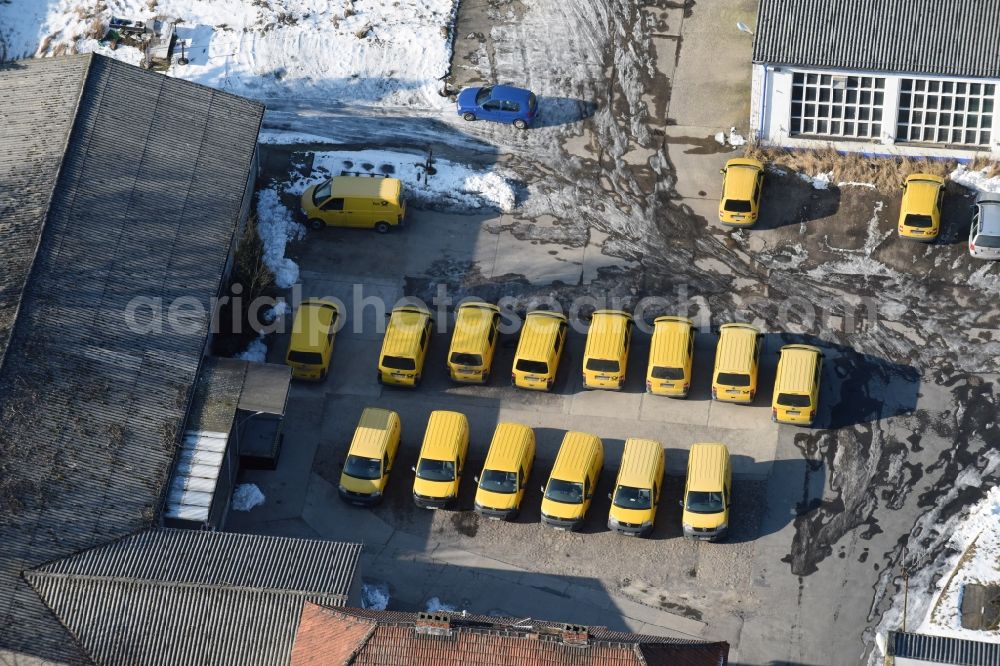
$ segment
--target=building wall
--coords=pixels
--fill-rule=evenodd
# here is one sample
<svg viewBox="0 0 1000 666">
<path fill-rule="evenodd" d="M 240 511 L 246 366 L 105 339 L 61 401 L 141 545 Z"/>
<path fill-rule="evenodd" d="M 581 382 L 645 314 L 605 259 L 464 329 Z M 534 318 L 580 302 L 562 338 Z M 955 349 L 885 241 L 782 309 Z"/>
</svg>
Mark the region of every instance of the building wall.
<svg viewBox="0 0 1000 666">
<path fill-rule="evenodd" d="M 833 146 L 836 150 L 879 154 L 968 158 L 978 155 L 987 155 L 1000 160 L 1000 79 L 963 79 L 954 77 L 918 76 L 913 74 L 835 70 L 823 70 L 782 66 L 755 64 L 753 68 L 751 118 L 751 130 L 755 137 L 765 144 L 804 148 Z M 946 143 L 908 141 L 898 135 L 897 123 L 903 91 L 908 79 L 918 79 L 917 85 L 954 90 L 961 84 L 971 91 L 970 85 L 993 85 L 992 103 L 990 136 L 985 146 L 964 146 Z M 883 88 L 877 91 L 882 95 L 881 119 L 871 138 L 838 137 L 827 134 L 806 135 L 797 133 L 792 117 L 793 81 L 796 73 L 823 75 L 858 77 L 883 80 Z M 930 93 L 938 97 L 951 97 L 953 93 Z M 913 132 L 921 132 L 915 122 Z M 978 101 L 985 106 L 987 100 L 982 98 Z M 915 97 L 920 91 L 907 93 Z"/>
</svg>

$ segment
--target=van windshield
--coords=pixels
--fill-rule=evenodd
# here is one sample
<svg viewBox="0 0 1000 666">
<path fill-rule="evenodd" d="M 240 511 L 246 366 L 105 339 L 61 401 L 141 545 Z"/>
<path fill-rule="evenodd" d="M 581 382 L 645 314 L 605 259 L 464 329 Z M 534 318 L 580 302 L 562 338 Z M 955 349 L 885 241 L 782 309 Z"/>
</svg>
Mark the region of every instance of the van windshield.
<svg viewBox="0 0 1000 666">
<path fill-rule="evenodd" d="M 584 499 L 583 492 L 583 485 L 580 483 L 576 483 L 555 479 L 550 479 L 547 485 L 544 496 L 546 498 L 557 502 L 571 504 L 582 504 Z"/>
<path fill-rule="evenodd" d="M 318 206 L 321 203 L 330 197 L 332 193 L 332 180 L 328 180 L 317 186 L 313 194 L 313 203 Z"/>
<path fill-rule="evenodd" d="M 590 358 L 587 362 L 586 366 L 588 370 L 599 372 L 618 372 L 620 367 L 619 362 L 614 360 L 598 359 Z"/>
<path fill-rule="evenodd" d="M 615 493 L 613 501 L 614 505 L 621 508 L 637 510 L 650 509 L 652 505 L 652 492 L 650 489 L 625 486 L 618 486 Z"/>
<path fill-rule="evenodd" d="M 381 478 L 381 461 L 377 459 L 353 455 L 349 455 L 345 463 L 343 470 L 345 474 L 354 478 L 370 480 Z"/>
<path fill-rule="evenodd" d="M 706 514 L 712 514 L 721 512 L 725 508 L 723 500 L 722 492 L 689 491 L 687 495 L 686 510 L 693 513 Z"/>
<path fill-rule="evenodd" d="M 516 364 L 516 369 L 522 372 L 538 374 L 547 374 L 548 370 L 547 363 L 543 361 L 535 361 L 523 359 L 519 359 Z"/>
<path fill-rule="evenodd" d="M 789 407 L 809 407 L 811 404 L 811 399 L 809 395 L 785 393 L 779 393 L 777 400 L 777 404 Z"/>
<path fill-rule="evenodd" d="M 411 358 L 400 357 L 396 356 L 384 356 L 382 360 L 382 365 L 387 368 L 401 370 L 416 370 L 416 365 L 415 360 Z"/>
<path fill-rule="evenodd" d="M 450 362 L 457 365 L 478 366 L 482 365 L 482 356 L 477 354 L 463 353 L 456 352 L 451 355 Z"/>
<path fill-rule="evenodd" d="M 652 370 L 651 377 L 658 380 L 682 380 L 684 377 L 684 372 L 682 368 L 664 367 L 655 366 Z"/>
<path fill-rule="evenodd" d="M 743 387 L 749 387 L 751 383 L 751 378 L 749 374 L 731 373 L 720 372 L 717 377 L 717 383 L 724 386 Z"/>
<path fill-rule="evenodd" d="M 751 212 L 752 208 L 750 200 L 726 199 L 724 205 L 724 210 L 730 212 L 738 212 L 742 213 L 747 212 Z"/>
<path fill-rule="evenodd" d="M 322 365 L 322 357 L 320 353 L 316 352 L 293 351 L 288 351 L 287 359 L 289 362 L 307 365 Z"/>
<path fill-rule="evenodd" d="M 479 487 L 484 490 L 492 492 L 510 494 L 515 493 L 517 489 L 517 473 L 504 471 L 490 470 L 484 470 L 480 478 Z"/>
<path fill-rule="evenodd" d="M 422 458 L 418 464 L 416 474 L 419 479 L 431 481 L 451 481 L 455 479 L 455 462 L 451 460 L 438 460 Z"/>
<path fill-rule="evenodd" d="M 932 226 L 932 217 L 925 215 L 916 215 L 910 214 L 905 217 L 904 224 L 907 226 L 918 228 L 928 228 Z"/>
</svg>

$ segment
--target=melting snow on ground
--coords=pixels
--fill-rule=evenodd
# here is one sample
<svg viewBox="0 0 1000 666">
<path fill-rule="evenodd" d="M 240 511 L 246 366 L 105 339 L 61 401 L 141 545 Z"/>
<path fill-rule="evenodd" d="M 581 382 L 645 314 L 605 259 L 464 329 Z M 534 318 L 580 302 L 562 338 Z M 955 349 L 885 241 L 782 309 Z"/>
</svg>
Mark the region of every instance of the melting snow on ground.
<svg viewBox="0 0 1000 666">
<path fill-rule="evenodd" d="M 443 602 L 437 597 L 432 597 L 427 600 L 426 607 L 427 612 L 455 612 L 458 610 L 455 606 Z"/>
<path fill-rule="evenodd" d="M 377 582 L 364 582 L 362 586 L 362 608 L 366 609 L 381 610 L 386 610 L 389 604 L 390 596 L 387 583 Z"/>
<path fill-rule="evenodd" d="M 272 96 L 329 96 L 364 104 L 443 105 L 447 101 L 438 95 L 439 80 L 447 74 L 450 64 L 453 23 L 459 0 L 280 0 L 154 0 L 13 0 L 0 3 L 0 37 L 10 58 L 94 51 L 138 65 L 142 56 L 137 48 L 120 44 L 116 50 L 98 40 L 111 17 L 147 21 L 160 17 L 177 22 L 176 34 L 185 44 L 186 65 L 173 64 L 168 74 L 246 96 L 260 98 Z"/>
<path fill-rule="evenodd" d="M 979 170 L 968 170 L 965 165 L 959 165 L 950 175 L 950 179 L 970 189 L 986 192 L 995 193 L 1000 193 L 1000 176 L 988 177 L 989 167 Z"/>
<path fill-rule="evenodd" d="M 261 363 L 265 363 L 268 349 L 263 335 L 251 342 L 248 346 L 246 350 L 236 355 L 237 359 L 253 362 Z"/>
<path fill-rule="evenodd" d="M 265 496 L 255 484 L 250 483 L 237 486 L 233 494 L 231 506 L 235 511 L 249 511 L 255 507 L 264 504 L 265 500 Z"/>
<path fill-rule="evenodd" d="M 811 184 L 816 190 L 824 190 L 828 189 L 831 183 L 833 174 L 829 172 L 810 175 L 802 173 L 797 174 L 800 179 Z"/>
<path fill-rule="evenodd" d="M 378 150 L 316 152 L 313 157 L 313 172 L 309 177 L 296 180 L 287 189 L 299 195 L 311 185 L 341 172 L 368 173 L 398 177 L 404 184 L 405 194 L 411 201 L 439 209 L 475 210 L 485 208 L 494 208 L 508 213 L 515 207 L 516 196 L 513 184 L 494 170 L 478 170 L 465 165 L 435 158 L 432 163 L 432 175 L 426 168 L 426 155 Z"/>
<path fill-rule="evenodd" d="M 258 195 L 257 212 L 257 231 L 264 247 L 264 263 L 274 274 L 276 286 L 283 289 L 288 288 L 299 281 L 299 266 L 284 254 L 288 241 L 298 240 L 305 236 L 305 228 L 293 219 L 290 211 L 281 201 L 277 191 L 271 187 L 260 191 Z"/>
</svg>

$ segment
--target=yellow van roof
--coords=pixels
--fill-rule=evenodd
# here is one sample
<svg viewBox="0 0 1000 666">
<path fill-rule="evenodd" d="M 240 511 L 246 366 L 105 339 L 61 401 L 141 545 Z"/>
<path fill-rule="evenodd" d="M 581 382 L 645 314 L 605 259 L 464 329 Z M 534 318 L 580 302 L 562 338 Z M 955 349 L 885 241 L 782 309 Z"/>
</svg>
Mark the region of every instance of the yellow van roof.
<svg viewBox="0 0 1000 666">
<path fill-rule="evenodd" d="M 458 447 L 463 438 L 468 438 L 468 420 L 464 414 L 451 411 L 438 410 L 431 412 L 420 452 L 420 457 L 438 460 L 449 460 L 454 458 L 458 451 Z"/>
<path fill-rule="evenodd" d="M 722 490 L 726 479 L 726 470 L 729 453 L 725 445 L 717 443 L 699 443 L 692 445 L 689 454 L 687 476 L 687 489 L 693 491 L 699 491 L 714 492 Z"/>
<path fill-rule="evenodd" d="M 624 352 L 623 344 L 628 326 L 632 319 L 630 315 L 622 311 L 612 310 L 597 310 L 593 314 L 587 336 L 584 356 L 588 358 L 609 359 L 616 359 L 621 357 Z"/>
<path fill-rule="evenodd" d="M 693 323 L 689 318 L 664 316 L 654 319 L 654 329 L 650 349 L 650 364 L 655 366 L 674 367 L 684 367 L 687 359 L 688 340 L 694 334 Z"/>
<path fill-rule="evenodd" d="M 503 422 L 498 424 L 489 449 L 484 465 L 484 469 L 504 471 L 518 471 L 519 465 L 525 450 L 534 440 L 534 434 L 530 427 L 520 424 Z"/>
<path fill-rule="evenodd" d="M 577 482 L 582 482 L 593 458 L 599 452 L 603 453 L 602 441 L 596 435 L 580 432 L 571 431 L 566 433 L 560 447 L 551 472 L 552 478 Z"/>
<path fill-rule="evenodd" d="M 415 358 L 419 347 L 419 341 L 426 322 L 430 317 L 430 312 L 423 308 L 415 306 L 402 306 L 394 309 L 391 314 L 385 334 L 382 350 L 382 356 L 395 356 Z"/>
<path fill-rule="evenodd" d="M 332 178 L 332 195 L 336 197 L 348 197 L 381 198 L 398 205 L 401 188 L 401 181 L 395 178 L 387 177 L 349 176 L 339 176 Z"/>
<path fill-rule="evenodd" d="M 560 326 L 567 321 L 565 316 L 559 313 L 546 311 L 534 311 L 527 314 L 521 332 L 516 353 L 517 358 L 533 360 L 546 360 L 553 349 L 555 340 Z"/>
<path fill-rule="evenodd" d="M 296 351 L 317 351 L 322 350 L 326 342 L 326 332 L 333 323 L 339 313 L 336 305 L 331 301 L 323 299 L 307 299 L 302 302 L 297 310 L 293 324 L 289 348 Z"/>
<path fill-rule="evenodd" d="M 726 165 L 725 190 L 723 194 L 723 199 L 751 200 L 757 174 L 763 169 L 763 164 L 757 160 L 746 158 L 730 159 Z"/>
<path fill-rule="evenodd" d="M 369 407 L 364 410 L 361 416 L 350 447 L 350 453 L 369 458 L 381 458 L 386 448 L 389 432 L 400 419 L 394 411 Z"/>
<path fill-rule="evenodd" d="M 787 345 L 781 348 L 780 357 L 776 376 L 775 387 L 783 392 L 792 393 L 807 394 L 811 392 L 816 365 L 822 353 L 819 348 L 808 345 Z"/>
<path fill-rule="evenodd" d="M 494 304 L 474 302 L 476 303 L 465 303 L 458 308 L 455 326 L 452 337 L 450 352 L 480 353 L 487 347 L 487 337 L 492 325 L 492 319 L 499 312 L 499 308 Z"/>
<path fill-rule="evenodd" d="M 716 354 L 715 366 L 718 371 L 727 372 L 749 372 L 752 364 L 754 345 L 759 332 L 755 327 L 745 324 L 725 324 L 720 329 L 720 338 Z"/>
<path fill-rule="evenodd" d="M 936 175 L 921 173 L 909 175 L 906 180 L 907 186 L 904 195 L 903 207 L 906 212 L 917 213 L 925 212 L 929 214 L 934 208 L 940 189 L 944 183 L 944 179 Z"/>
<path fill-rule="evenodd" d="M 617 484 L 640 488 L 650 488 L 653 481 L 660 481 L 654 478 L 659 461 L 664 457 L 664 450 L 659 441 L 635 438 L 628 438 L 625 443 Z"/>
</svg>

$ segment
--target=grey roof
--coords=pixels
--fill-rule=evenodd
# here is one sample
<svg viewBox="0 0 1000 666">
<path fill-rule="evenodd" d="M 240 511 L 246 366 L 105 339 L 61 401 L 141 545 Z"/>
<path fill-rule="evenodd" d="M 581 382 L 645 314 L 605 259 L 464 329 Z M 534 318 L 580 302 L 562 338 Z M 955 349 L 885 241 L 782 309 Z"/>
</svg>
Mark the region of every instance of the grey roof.
<svg viewBox="0 0 1000 666">
<path fill-rule="evenodd" d="M 1000 644 L 975 641 L 963 639 L 903 632 L 889 631 L 887 646 L 889 655 L 955 666 L 995 666 L 1000 663 Z"/>
<path fill-rule="evenodd" d="M 971 77 L 1000 77 L 1000 0 L 761 0 L 753 45 L 753 62 L 825 68 L 903 72 Z"/>
<path fill-rule="evenodd" d="M 48 60 L 26 60 L 0 67 L 0 100 L 5 114 L 35 119 L 0 125 L 3 144 L 36 143 L 49 152 L 19 165 L 4 160 L 0 182 L 48 182 L 9 195 L 31 211 L 18 225 L 4 227 L 1 246 L 38 244 L 29 268 L 17 268 L 27 255 L 20 249 L 0 267 L 6 275 L 8 260 L 20 273 L 23 286 L 0 368 L 0 604 L 0 650 L 13 650 L 53 660 L 76 661 L 83 659 L 64 630 L 21 577 L 22 571 L 134 532 L 153 523 L 208 333 L 208 316 L 191 319 L 186 334 L 169 326 L 138 333 L 127 326 L 127 307 L 134 297 L 162 298 L 165 305 L 182 296 L 209 311 L 210 299 L 217 294 L 241 212 L 263 107 L 239 97 L 146 71 L 95 54 Z M 69 101 L 53 90 L 56 82 L 81 91 L 64 153 L 57 159 L 57 141 L 44 142 L 38 136 L 59 127 Z M 34 95 L 9 93 L 32 88 L 26 81 L 37 75 Z"/>
<path fill-rule="evenodd" d="M 65 60 L 43 59 L 26 64 L 12 63 L 0 67 L 0 82 L 3 92 L 0 96 L 0 225 L 0 327 L 0 363 L 1 365 L 40 235 L 43 220 L 59 171 L 89 61 L 83 58 Z"/>
<path fill-rule="evenodd" d="M 304 601 L 330 606 L 345 605 L 361 552 L 360 544 L 186 530 L 153 529 L 25 573 L 26 578 L 91 659 L 98 664 L 263 664 L 287 663 Z"/>
</svg>

